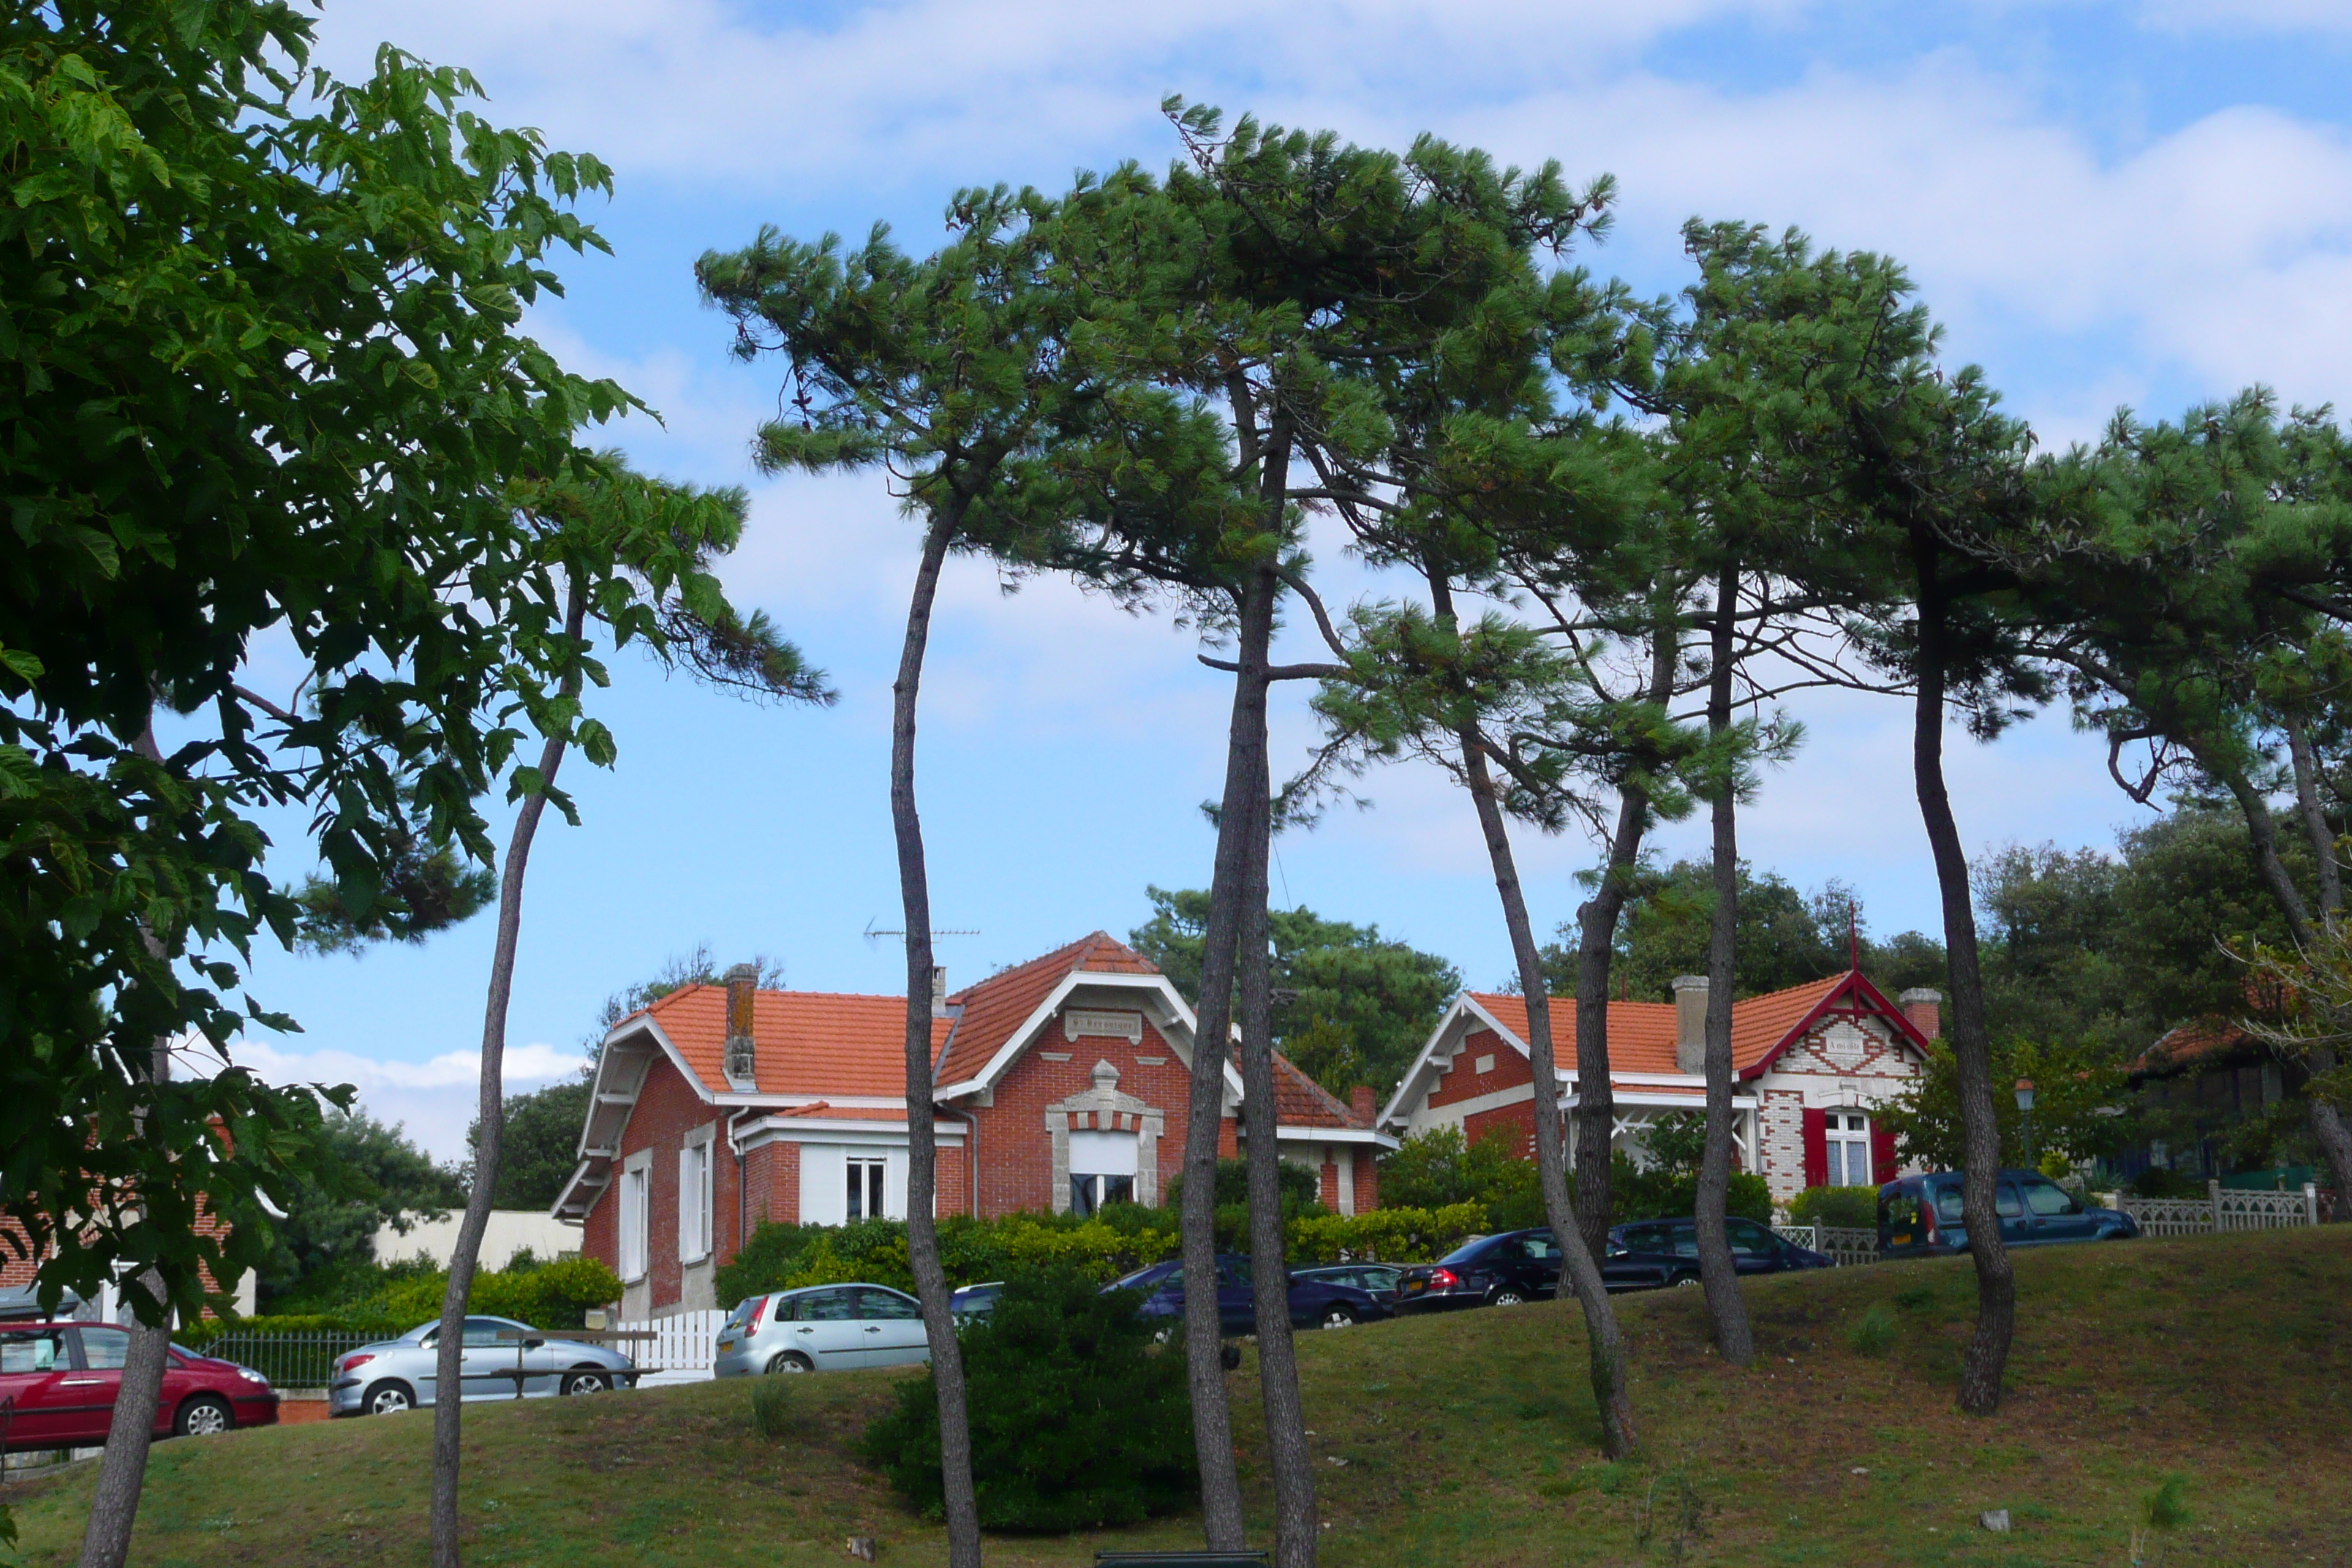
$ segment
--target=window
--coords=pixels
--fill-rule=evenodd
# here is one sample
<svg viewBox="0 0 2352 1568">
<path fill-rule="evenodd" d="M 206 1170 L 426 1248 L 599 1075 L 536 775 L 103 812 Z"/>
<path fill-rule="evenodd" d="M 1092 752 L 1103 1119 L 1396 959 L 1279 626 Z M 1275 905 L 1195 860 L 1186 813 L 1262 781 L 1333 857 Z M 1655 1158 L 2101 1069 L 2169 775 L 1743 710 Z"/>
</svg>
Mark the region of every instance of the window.
<svg viewBox="0 0 2352 1568">
<path fill-rule="evenodd" d="M 1695 1224 L 1678 1224 L 1667 1227 L 1671 1239 L 1671 1249 L 1677 1257 L 1695 1258 L 1698 1255 Z"/>
<path fill-rule="evenodd" d="M 517 1342 L 501 1341 L 500 1334 L 518 1326 L 499 1319 L 469 1317 L 463 1320 L 461 1333 L 461 1348 L 497 1348 L 502 1345 L 511 1349 Z"/>
<path fill-rule="evenodd" d="M 642 1279 L 647 1271 L 648 1237 L 650 1227 L 650 1173 L 645 1163 L 623 1171 L 620 1186 L 620 1209 L 618 1214 L 620 1273 L 625 1280 Z"/>
<path fill-rule="evenodd" d="M 1538 1262 L 1557 1262 L 1560 1256 L 1555 1238 L 1549 1235 L 1537 1234 L 1524 1237 L 1522 1242 L 1525 1257 Z"/>
<path fill-rule="evenodd" d="M 2023 1213 L 2023 1206 L 2016 1184 L 2008 1181 L 2001 1181 L 1997 1188 L 1996 1213 L 1998 1217 L 2005 1219 L 2021 1217 Z"/>
<path fill-rule="evenodd" d="M 1939 1219 L 1949 1222 L 1962 1221 L 1964 1217 L 1964 1199 L 1962 1191 L 1956 1187 L 1943 1188 L 1937 1194 L 1937 1210 Z"/>
<path fill-rule="evenodd" d="M 711 1250 L 710 1143 L 707 1141 L 687 1144 L 679 1152 L 677 1249 L 681 1263 L 696 1261 L 707 1257 Z"/>
<path fill-rule="evenodd" d="M 919 1304 L 894 1291 L 867 1288 L 856 1291 L 858 1301 L 856 1312 L 860 1319 L 867 1321 L 903 1321 L 920 1318 Z"/>
<path fill-rule="evenodd" d="M 851 1158 L 846 1161 L 846 1195 L 845 1220 L 852 1222 L 866 1218 L 883 1218 L 886 1214 L 885 1195 L 887 1161 L 878 1158 Z"/>
<path fill-rule="evenodd" d="M 751 1297 L 740 1302 L 727 1321 L 725 1327 L 731 1328 L 746 1327 L 757 1321 L 761 1308 L 766 1300 L 766 1297 Z"/>
<path fill-rule="evenodd" d="M 1624 1228 L 1621 1233 L 1623 1246 L 1630 1251 L 1656 1253 L 1665 1249 L 1665 1242 L 1663 1227 L 1653 1226 L 1638 1226 Z"/>
<path fill-rule="evenodd" d="M 1109 1204 L 1134 1202 L 1134 1177 L 1130 1175 L 1087 1174 L 1070 1177 L 1070 1211 L 1083 1216 L 1095 1215 Z"/>
<path fill-rule="evenodd" d="M 1752 1221 L 1731 1219 L 1727 1224 L 1729 1247 L 1733 1253 L 1766 1258 L 1774 1256 L 1779 1249 L 1776 1238 L 1762 1226 Z"/>
<path fill-rule="evenodd" d="M 797 1299 L 796 1321 L 825 1322 L 856 1321 L 857 1315 L 853 1292 L 845 1288 L 806 1292 Z"/>
<path fill-rule="evenodd" d="M 47 1373 L 69 1364 L 63 1348 L 62 1331 L 53 1330 L 13 1331 L 0 1334 L 0 1373 Z"/>
<path fill-rule="evenodd" d="M 2080 1206 L 2071 1195 L 2053 1183 L 2038 1182 L 2027 1184 L 2025 1190 L 2028 1207 L 2036 1215 L 2053 1216 L 2074 1215 L 2080 1212 Z"/>
<path fill-rule="evenodd" d="M 1832 1186 L 1874 1186 L 1868 1117 L 1860 1113 L 1834 1110 L 1826 1113 L 1825 1125 L 1827 1164 L 1826 1184 Z"/>
<path fill-rule="evenodd" d="M 85 1369 L 95 1371 L 121 1370 L 126 1364 L 129 1343 L 128 1331 L 120 1328 L 88 1326 L 80 1330 Z"/>
</svg>

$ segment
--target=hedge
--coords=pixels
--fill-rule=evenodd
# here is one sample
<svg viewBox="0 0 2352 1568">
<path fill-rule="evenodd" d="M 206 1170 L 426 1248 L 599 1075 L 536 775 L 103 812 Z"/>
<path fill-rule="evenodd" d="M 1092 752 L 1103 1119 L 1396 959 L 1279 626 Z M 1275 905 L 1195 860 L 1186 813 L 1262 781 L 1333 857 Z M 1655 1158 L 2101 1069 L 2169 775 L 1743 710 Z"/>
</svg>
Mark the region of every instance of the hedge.
<svg viewBox="0 0 2352 1568">
<path fill-rule="evenodd" d="M 1074 1268 L 1102 1283 L 1179 1252 L 1182 1241 L 1174 1210 L 1117 1205 L 1092 1218 L 1021 1212 L 988 1221 L 953 1215 L 939 1222 L 942 1265 L 952 1286 L 1000 1280 L 1023 1268 Z M 902 1221 L 868 1220 L 838 1226 L 761 1224 L 734 1260 L 716 1272 L 717 1295 L 723 1306 L 766 1292 L 855 1280 L 913 1289 Z M 1349 1217 L 1320 1212 L 1294 1218 L 1286 1224 L 1289 1257 L 1299 1267 L 1355 1258 L 1411 1263 L 1433 1259 L 1485 1228 L 1484 1205 L 1465 1202 L 1436 1210 L 1385 1208 Z M 1221 1245 L 1239 1249 L 1245 1242 L 1238 1236 L 1221 1237 Z"/>
<path fill-rule="evenodd" d="M 517 1268 L 477 1274 L 467 1310 L 477 1313 L 510 1318 L 544 1329 L 583 1328 L 586 1310 L 619 1300 L 622 1288 L 620 1279 L 600 1260 L 574 1256 L 542 1265 L 524 1258 Z M 230 1331 L 338 1331 L 394 1336 L 439 1317 L 447 1284 L 446 1271 L 398 1269 L 373 1294 L 337 1313 L 255 1315 L 234 1321 L 212 1318 L 180 1331 L 181 1342 L 192 1347 Z"/>
</svg>

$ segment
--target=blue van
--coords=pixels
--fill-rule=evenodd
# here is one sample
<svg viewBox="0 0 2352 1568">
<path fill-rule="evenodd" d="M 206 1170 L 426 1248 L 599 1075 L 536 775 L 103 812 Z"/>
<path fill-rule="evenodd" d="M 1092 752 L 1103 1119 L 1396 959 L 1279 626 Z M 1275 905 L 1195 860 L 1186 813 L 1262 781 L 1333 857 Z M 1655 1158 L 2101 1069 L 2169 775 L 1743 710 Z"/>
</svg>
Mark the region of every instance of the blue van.
<svg viewBox="0 0 2352 1568">
<path fill-rule="evenodd" d="M 2116 1210 L 2088 1206 L 2039 1172 L 2001 1169 L 1996 1187 L 1996 1210 L 2003 1240 L 2009 1247 L 2136 1238 L 2141 1233 L 2132 1217 Z M 1881 1186 L 1877 1202 L 1878 1243 L 1881 1258 L 1948 1255 L 1967 1250 L 1967 1232 L 1963 1211 L 1963 1173 L 1953 1172 L 1908 1176 Z"/>
</svg>

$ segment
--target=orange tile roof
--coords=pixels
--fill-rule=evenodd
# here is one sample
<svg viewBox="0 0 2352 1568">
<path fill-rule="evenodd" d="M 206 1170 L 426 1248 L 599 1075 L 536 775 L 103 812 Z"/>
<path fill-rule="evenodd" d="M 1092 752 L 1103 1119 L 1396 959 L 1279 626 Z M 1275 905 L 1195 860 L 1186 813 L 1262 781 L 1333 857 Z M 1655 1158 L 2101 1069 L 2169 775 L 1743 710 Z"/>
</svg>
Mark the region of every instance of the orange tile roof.
<svg viewBox="0 0 2352 1568">
<path fill-rule="evenodd" d="M 903 997 L 762 990 L 755 994 L 753 1027 L 758 1091 L 764 1094 L 903 1097 L 906 1090 L 904 1050 L 907 1006 Z M 644 1011 L 658 1023 L 708 1092 L 729 1093 L 723 1068 L 727 992 L 723 985 L 697 984 L 659 997 Z M 933 1051 L 947 1038 L 948 1020 L 933 1021 Z"/>
<path fill-rule="evenodd" d="M 1349 1107 L 1316 1083 L 1305 1071 L 1277 1052 L 1274 1056 L 1277 1127 L 1360 1128 Z"/>
<path fill-rule="evenodd" d="M 1848 980 L 1843 974 L 1733 1003 L 1732 1044 L 1735 1073 L 1748 1074 L 1769 1058 L 1800 1024 Z M 1677 1013 L 1675 1004 L 1622 1001 L 1608 1004 L 1610 1059 L 1612 1074 L 1636 1073 L 1676 1074 Z M 1575 1038 L 1577 1005 L 1572 998 L 1549 998 L 1549 1010 L 1557 1065 L 1571 1071 L 1577 1065 Z M 1513 994 L 1471 994 L 1471 998 L 1523 1041 L 1527 1039 L 1528 1013 L 1524 998 Z"/>
<path fill-rule="evenodd" d="M 1066 976 L 1076 972 L 1149 975 L 1160 973 L 1146 958 L 1098 931 L 1036 959 L 992 975 L 949 997 L 950 1005 L 961 1005 L 961 1012 L 943 1058 L 936 1058 L 935 1081 L 942 1087 L 976 1078 L 1003 1046 Z"/>
<path fill-rule="evenodd" d="M 2132 1065 L 2131 1071 L 2137 1074 L 2159 1074 L 2257 1043 L 2253 1037 L 2227 1019 L 2208 1016 L 2177 1026 L 2150 1046 Z"/>
</svg>

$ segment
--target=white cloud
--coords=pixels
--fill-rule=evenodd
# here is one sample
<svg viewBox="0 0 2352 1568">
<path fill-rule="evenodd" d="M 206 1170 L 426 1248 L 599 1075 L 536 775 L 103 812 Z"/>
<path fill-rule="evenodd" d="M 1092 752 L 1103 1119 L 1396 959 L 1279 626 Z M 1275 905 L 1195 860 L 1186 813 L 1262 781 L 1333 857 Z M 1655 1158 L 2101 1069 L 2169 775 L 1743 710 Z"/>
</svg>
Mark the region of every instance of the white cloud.
<svg viewBox="0 0 2352 1568">
<path fill-rule="evenodd" d="M 231 1044 L 230 1061 L 274 1085 L 352 1085 L 357 1090 L 357 1104 L 383 1122 L 404 1124 L 410 1137 L 440 1162 L 459 1159 L 467 1154 L 466 1133 L 478 1113 L 480 1052 L 449 1051 L 422 1061 L 383 1060 L 332 1047 L 286 1051 L 263 1040 L 247 1038 Z M 539 1042 L 508 1047 L 502 1061 L 503 1082 L 509 1095 L 574 1077 L 586 1062 L 583 1055 Z M 220 1068 L 219 1057 L 199 1042 L 174 1050 L 178 1070 L 206 1075 Z"/>
</svg>

